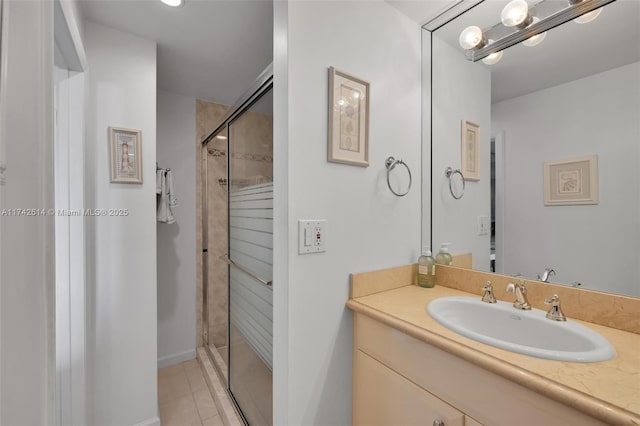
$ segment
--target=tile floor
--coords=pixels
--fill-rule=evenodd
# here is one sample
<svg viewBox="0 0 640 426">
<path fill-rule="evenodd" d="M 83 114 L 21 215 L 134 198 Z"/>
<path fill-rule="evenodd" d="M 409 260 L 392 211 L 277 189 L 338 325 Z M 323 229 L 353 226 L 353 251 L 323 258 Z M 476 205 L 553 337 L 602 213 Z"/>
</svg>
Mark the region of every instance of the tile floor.
<svg viewBox="0 0 640 426">
<path fill-rule="evenodd" d="M 217 410 L 197 360 L 193 359 L 180 364 L 158 370 L 158 394 L 160 417 L 162 426 L 222 426 L 223 422 Z"/>
</svg>

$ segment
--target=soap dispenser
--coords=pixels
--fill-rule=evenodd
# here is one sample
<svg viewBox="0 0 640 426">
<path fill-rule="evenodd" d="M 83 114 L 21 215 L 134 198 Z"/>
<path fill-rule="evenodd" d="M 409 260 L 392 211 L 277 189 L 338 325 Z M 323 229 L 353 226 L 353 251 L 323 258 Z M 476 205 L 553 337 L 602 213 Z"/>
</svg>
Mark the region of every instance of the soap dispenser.
<svg viewBox="0 0 640 426">
<path fill-rule="evenodd" d="M 435 261 L 433 257 L 429 246 L 424 246 L 422 253 L 418 260 L 418 276 L 417 282 L 420 287 L 429 288 L 433 288 L 435 285 Z"/>
<path fill-rule="evenodd" d="M 442 243 L 441 246 L 440 250 L 436 256 L 435 260 L 436 264 L 451 265 L 452 263 L 452 257 L 450 253 L 449 252 L 449 247 L 450 243 Z"/>
</svg>

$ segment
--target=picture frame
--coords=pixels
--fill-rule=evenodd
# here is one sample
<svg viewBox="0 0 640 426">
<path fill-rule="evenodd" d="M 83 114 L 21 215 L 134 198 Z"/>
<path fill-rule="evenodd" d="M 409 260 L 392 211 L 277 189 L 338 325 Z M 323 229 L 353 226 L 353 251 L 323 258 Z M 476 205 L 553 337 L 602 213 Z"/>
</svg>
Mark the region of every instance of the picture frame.
<svg viewBox="0 0 640 426">
<path fill-rule="evenodd" d="M 141 131 L 137 130 L 115 127 L 109 127 L 109 138 L 111 158 L 111 183 L 143 184 L 142 165 L 141 136 Z"/>
<path fill-rule="evenodd" d="M 544 206 L 570 205 L 590 205 L 599 203 L 599 184 L 597 155 L 591 155 L 557 161 L 544 162 Z"/>
<path fill-rule="evenodd" d="M 480 126 L 477 124 L 466 120 L 462 120 L 461 129 L 461 167 L 465 180 L 472 181 L 480 181 Z"/>
<path fill-rule="evenodd" d="M 352 75 L 337 70 L 333 67 L 329 67 L 328 133 L 328 155 L 327 160 L 331 162 L 364 167 L 369 167 L 369 115 L 370 83 Z"/>
</svg>

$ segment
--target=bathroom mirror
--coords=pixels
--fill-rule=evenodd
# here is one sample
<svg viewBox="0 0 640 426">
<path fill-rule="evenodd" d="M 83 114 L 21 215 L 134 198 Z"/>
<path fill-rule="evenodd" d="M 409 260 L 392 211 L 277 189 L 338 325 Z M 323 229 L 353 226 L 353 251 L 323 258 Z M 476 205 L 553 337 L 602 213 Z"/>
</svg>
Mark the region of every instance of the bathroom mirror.
<svg viewBox="0 0 640 426">
<path fill-rule="evenodd" d="M 583 288 L 640 297 L 640 2 L 636 0 L 616 0 L 579 21 L 596 18 L 587 23 L 569 21 L 547 31 L 545 36 L 505 48 L 497 63 L 469 62 L 458 40 L 463 30 L 473 24 L 484 30 L 500 22 L 501 11 L 508 2 L 486 0 L 430 33 L 425 28 L 423 53 L 431 58 L 422 74 L 431 78 L 424 91 L 425 147 L 432 146 L 424 161 L 423 243 L 437 252 L 442 242 L 450 242 L 452 255 L 470 254 L 473 269 L 554 282 Z M 462 198 L 453 197 L 444 171 L 448 166 L 468 174 Z M 540 2 L 528 0 L 531 7 Z"/>
</svg>

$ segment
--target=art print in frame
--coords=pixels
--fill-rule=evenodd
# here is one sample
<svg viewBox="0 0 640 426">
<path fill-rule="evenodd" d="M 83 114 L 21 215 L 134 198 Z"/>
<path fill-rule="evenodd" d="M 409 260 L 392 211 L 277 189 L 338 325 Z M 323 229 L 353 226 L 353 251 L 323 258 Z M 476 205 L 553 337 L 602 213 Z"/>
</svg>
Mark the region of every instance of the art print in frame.
<svg viewBox="0 0 640 426">
<path fill-rule="evenodd" d="M 587 205 L 599 203 L 599 190 L 597 160 L 597 155 L 591 155 L 582 157 L 544 163 L 544 205 L 548 206 L 561 205 Z"/>
<path fill-rule="evenodd" d="M 328 161 L 365 167 L 369 167 L 369 112 L 370 84 L 363 80 L 330 67 L 329 72 L 329 99 L 328 122 Z"/>
<path fill-rule="evenodd" d="M 472 122 L 463 119 L 461 129 L 461 167 L 465 180 L 476 181 L 480 181 L 480 126 Z"/>
<path fill-rule="evenodd" d="M 142 169 L 141 131 L 114 127 L 109 127 L 109 133 L 111 160 L 111 183 L 126 183 L 143 184 Z"/>
</svg>

